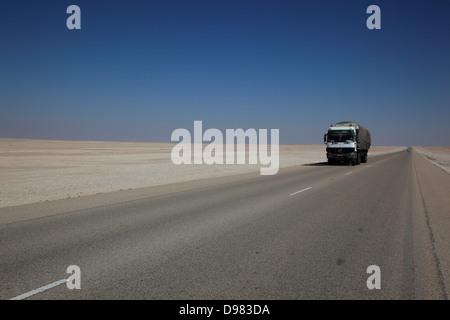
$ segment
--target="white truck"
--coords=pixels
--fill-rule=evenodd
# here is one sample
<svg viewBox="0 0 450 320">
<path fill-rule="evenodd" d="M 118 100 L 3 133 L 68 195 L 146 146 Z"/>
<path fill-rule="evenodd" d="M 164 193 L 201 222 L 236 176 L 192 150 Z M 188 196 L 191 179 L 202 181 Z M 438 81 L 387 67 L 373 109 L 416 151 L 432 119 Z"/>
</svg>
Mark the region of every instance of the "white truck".
<svg viewBox="0 0 450 320">
<path fill-rule="evenodd" d="M 329 164 L 347 163 L 350 162 L 353 166 L 356 165 L 367 162 L 367 157 L 368 151 L 371 145 L 371 136 L 369 130 L 355 122 L 347 121 L 332 124 L 328 129 L 328 133 L 324 134 L 324 142 L 326 145 L 327 158 Z"/>
</svg>

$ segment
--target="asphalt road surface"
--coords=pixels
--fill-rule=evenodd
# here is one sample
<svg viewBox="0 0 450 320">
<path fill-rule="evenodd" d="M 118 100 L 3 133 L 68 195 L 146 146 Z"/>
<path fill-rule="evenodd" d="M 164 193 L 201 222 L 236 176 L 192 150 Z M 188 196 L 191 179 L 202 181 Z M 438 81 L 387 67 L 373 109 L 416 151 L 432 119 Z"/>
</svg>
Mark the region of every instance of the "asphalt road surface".
<svg viewBox="0 0 450 320">
<path fill-rule="evenodd" d="M 369 158 L 367 163 L 356 166 L 331 166 L 320 164 L 282 169 L 275 176 L 262 176 L 258 173 L 137 190 L 0 209 L 0 299 L 305 299 L 448 299 L 450 287 L 450 176 L 411 150 L 390 155 Z M 80 268 L 80 289 L 69 289 L 64 281 L 72 275 L 66 269 L 73 264 Z M 372 274 L 367 272 L 368 266 L 379 266 L 381 289 L 369 289 L 366 282 Z"/>
</svg>

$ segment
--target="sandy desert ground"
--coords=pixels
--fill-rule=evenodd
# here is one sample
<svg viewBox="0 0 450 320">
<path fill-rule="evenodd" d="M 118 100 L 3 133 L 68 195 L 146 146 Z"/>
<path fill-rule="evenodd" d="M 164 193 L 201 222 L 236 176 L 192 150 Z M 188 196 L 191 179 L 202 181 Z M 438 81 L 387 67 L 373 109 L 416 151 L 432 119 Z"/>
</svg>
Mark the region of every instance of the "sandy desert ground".
<svg viewBox="0 0 450 320">
<path fill-rule="evenodd" d="M 258 172 L 263 165 L 173 165 L 170 156 L 174 143 L 142 143 L 120 142 L 79 141 L 28 140 L 18 139 L 0 139 L 0 207 L 2 207 L 89 195 L 202 179 L 251 172 Z M 326 162 L 325 145 L 280 145 L 280 168 L 298 165 Z M 403 147 L 392 147 L 372 146 L 368 156 L 395 152 L 406 148 Z M 448 155 L 450 151 L 445 149 L 442 158 L 449 163 Z M 430 157 L 438 157 L 430 150 Z"/>
<path fill-rule="evenodd" d="M 441 168 L 445 171 L 450 174 L 450 146 L 417 146 L 413 148 L 423 156 Z"/>
</svg>

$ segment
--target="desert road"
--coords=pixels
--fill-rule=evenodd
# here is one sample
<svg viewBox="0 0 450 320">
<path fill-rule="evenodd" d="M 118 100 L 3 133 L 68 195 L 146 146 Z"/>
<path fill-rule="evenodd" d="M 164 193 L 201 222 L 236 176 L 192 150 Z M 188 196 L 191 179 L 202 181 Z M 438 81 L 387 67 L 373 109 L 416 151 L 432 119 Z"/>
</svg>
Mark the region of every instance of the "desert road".
<svg viewBox="0 0 450 320">
<path fill-rule="evenodd" d="M 5 208 L 0 209 L 0 299 L 276 299 L 448 299 L 450 291 L 450 175 L 426 160 L 412 149 L 370 158 L 368 162 L 357 166 L 332 166 L 322 163 L 281 169 L 275 176 L 247 174 L 89 197 Z M 69 289 L 64 280 L 71 275 L 65 271 L 73 264 L 80 268 L 80 289 Z M 367 268 L 374 265 L 379 266 L 381 289 L 369 289 Z"/>
</svg>

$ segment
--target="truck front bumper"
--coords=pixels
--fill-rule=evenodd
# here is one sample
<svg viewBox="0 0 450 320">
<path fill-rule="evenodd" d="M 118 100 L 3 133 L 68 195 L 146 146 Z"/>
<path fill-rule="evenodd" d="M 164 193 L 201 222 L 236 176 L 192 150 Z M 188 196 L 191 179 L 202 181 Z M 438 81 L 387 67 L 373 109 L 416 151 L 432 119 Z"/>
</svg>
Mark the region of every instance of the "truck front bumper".
<svg viewBox="0 0 450 320">
<path fill-rule="evenodd" d="M 335 153 L 327 152 L 327 158 L 328 160 L 343 161 L 347 161 L 356 160 L 357 156 L 356 152 L 346 153 Z"/>
</svg>

